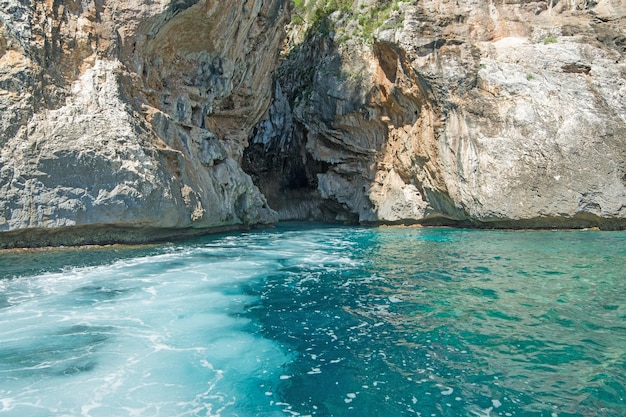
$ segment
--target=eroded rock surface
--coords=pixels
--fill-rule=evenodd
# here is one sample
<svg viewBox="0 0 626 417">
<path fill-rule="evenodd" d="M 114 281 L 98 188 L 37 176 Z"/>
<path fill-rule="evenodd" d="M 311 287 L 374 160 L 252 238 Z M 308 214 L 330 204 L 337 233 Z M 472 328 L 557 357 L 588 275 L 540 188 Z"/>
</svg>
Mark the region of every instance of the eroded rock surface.
<svg viewBox="0 0 626 417">
<path fill-rule="evenodd" d="M 626 227 L 626 0 L 451 1 L 309 0 L 298 4 L 319 8 L 298 25 L 295 14 L 286 45 L 283 40 L 292 5 L 285 0 L 218 1 L 214 0 L 113 1 L 103 0 L 4 0 L 0 2 L 0 247 L 143 241 L 203 231 L 270 223 L 283 219 L 310 219 L 370 223 L 414 223 L 512 227 Z"/>
<path fill-rule="evenodd" d="M 275 100 L 268 117 L 256 129 L 245 165 L 281 218 L 306 218 L 373 223 L 437 223 L 503 227 L 626 227 L 626 2 L 622 0 L 578 1 L 512 1 L 502 2 L 425 0 L 417 2 L 356 1 L 357 15 L 340 10 L 329 14 L 312 27 L 303 43 L 294 47 L 277 73 Z M 364 30 L 360 16 L 373 16 L 382 7 L 392 10 L 371 43 L 359 36 Z"/>
<path fill-rule="evenodd" d="M 199 231 L 275 222 L 277 216 L 239 165 L 252 126 L 260 120 L 270 103 L 272 79 L 289 12 L 284 0 L 265 0 L 222 2 L 210 0 L 178 0 L 151 2 L 135 0 L 113 1 L 90 0 L 78 1 L 4 0 L 0 9 L 0 247 L 140 241 Z"/>
</svg>

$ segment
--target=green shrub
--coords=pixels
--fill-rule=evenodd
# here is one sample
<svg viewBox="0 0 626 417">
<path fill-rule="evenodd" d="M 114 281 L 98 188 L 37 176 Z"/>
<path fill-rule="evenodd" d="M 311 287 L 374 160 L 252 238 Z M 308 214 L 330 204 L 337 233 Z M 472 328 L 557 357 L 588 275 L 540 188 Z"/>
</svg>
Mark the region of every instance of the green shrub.
<svg viewBox="0 0 626 417">
<path fill-rule="evenodd" d="M 292 24 L 306 26 L 315 32 L 327 34 L 337 29 L 329 16 L 335 12 L 341 12 L 344 17 L 349 16 L 353 20 L 357 20 L 359 28 L 351 33 L 342 32 L 340 40 L 344 41 L 354 36 L 360 37 L 371 42 L 372 35 L 376 30 L 383 29 L 398 28 L 402 26 L 402 19 L 398 22 L 389 22 L 390 14 L 401 10 L 401 0 L 378 0 L 373 6 L 369 7 L 362 3 L 359 11 L 355 13 L 352 9 L 355 0 L 294 0 L 295 9 L 292 18 Z"/>
<path fill-rule="evenodd" d="M 556 37 L 552 36 L 547 36 L 549 37 L 544 38 L 543 43 L 546 44 L 557 43 L 558 41 Z"/>
</svg>

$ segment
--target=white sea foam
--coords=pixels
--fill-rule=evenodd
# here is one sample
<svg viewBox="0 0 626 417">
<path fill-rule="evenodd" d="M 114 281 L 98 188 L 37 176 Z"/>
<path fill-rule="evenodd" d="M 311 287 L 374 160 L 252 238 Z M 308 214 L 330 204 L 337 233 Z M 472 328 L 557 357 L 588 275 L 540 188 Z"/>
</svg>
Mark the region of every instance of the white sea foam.
<svg viewBox="0 0 626 417">
<path fill-rule="evenodd" d="M 75 269 L 0 282 L 3 292 L 10 295 L 9 305 L 0 316 L 1 352 L 20 352 L 16 363 L 7 362 L 6 354 L 0 365 L 0 401 L 2 414 L 8 417 L 33 414 L 70 415 L 93 417 L 107 415 L 169 415 L 222 415 L 229 409 L 239 407 L 237 398 L 254 396 L 255 388 L 249 384 L 257 378 L 280 381 L 280 369 L 289 359 L 275 343 L 243 330 L 250 320 L 237 317 L 246 304 L 255 303 L 254 297 L 241 293 L 238 281 L 251 279 L 277 264 L 262 259 L 241 262 L 222 253 L 222 257 L 196 259 L 197 254 L 220 253 L 203 248 L 114 262 L 110 265 Z M 264 392 L 256 387 L 257 395 L 264 396 Z"/>
</svg>

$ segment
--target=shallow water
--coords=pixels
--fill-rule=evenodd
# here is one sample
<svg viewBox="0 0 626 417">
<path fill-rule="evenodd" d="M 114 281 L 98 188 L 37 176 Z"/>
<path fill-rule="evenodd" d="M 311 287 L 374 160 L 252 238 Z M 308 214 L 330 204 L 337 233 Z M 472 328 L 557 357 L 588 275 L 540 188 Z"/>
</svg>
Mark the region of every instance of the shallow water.
<svg viewBox="0 0 626 417">
<path fill-rule="evenodd" d="M 539 232 L 478 231 L 474 230 L 320 227 L 290 224 L 271 230 L 209 236 L 185 242 L 141 248 L 119 248 L 0 254 L 0 416 L 360 416 L 626 416 L 626 233 L 585 231 Z"/>
</svg>

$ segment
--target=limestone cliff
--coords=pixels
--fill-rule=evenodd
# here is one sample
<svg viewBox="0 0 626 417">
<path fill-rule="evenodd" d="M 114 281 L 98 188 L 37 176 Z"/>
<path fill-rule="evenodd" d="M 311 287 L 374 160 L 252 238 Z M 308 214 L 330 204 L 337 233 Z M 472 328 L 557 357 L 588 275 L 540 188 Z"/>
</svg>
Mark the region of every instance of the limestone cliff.
<svg viewBox="0 0 626 417">
<path fill-rule="evenodd" d="M 114 1 L 100 0 L 3 0 L 0 7 L 0 247 L 142 241 L 202 230 L 275 222 L 276 215 L 239 165 L 252 126 L 262 118 L 270 102 L 273 74 L 289 14 L 285 0 L 259 0 L 223 2 L 215 0 Z"/>
<path fill-rule="evenodd" d="M 512 227 L 626 227 L 626 0 L 389 1 L 385 0 L 247 0 L 222 2 L 215 0 L 43 0 L 1 0 L 0 5 L 0 247 L 144 241 L 199 232 L 275 222 L 279 219 L 310 219 L 371 223 L 431 223 Z"/>
<path fill-rule="evenodd" d="M 624 228 L 626 221 L 626 0 L 572 1 L 503 1 L 447 0 L 330 2 L 309 0 L 300 14 L 301 25 L 310 27 L 303 40 L 295 31 L 293 46 L 277 73 L 274 102 L 268 116 L 256 129 L 244 164 L 281 218 L 306 218 L 373 223 L 436 223 L 499 227 L 583 227 Z"/>
</svg>

